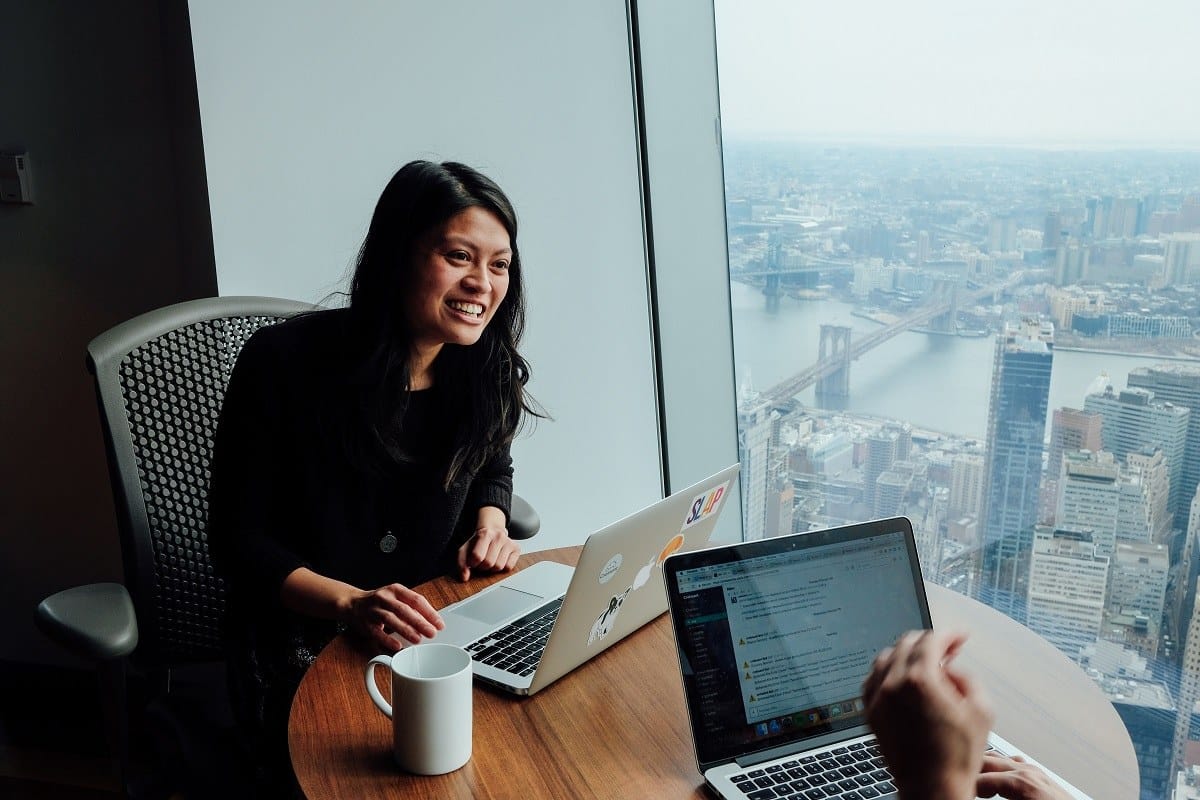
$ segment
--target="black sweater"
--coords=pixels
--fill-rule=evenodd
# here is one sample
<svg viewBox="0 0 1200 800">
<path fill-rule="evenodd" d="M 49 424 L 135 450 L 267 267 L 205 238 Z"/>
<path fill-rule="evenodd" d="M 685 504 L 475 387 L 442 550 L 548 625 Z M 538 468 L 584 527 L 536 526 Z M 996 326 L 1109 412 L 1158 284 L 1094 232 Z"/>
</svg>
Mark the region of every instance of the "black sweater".
<svg viewBox="0 0 1200 800">
<path fill-rule="evenodd" d="M 300 566 L 368 590 L 396 581 L 411 587 L 450 569 L 458 547 L 473 531 L 478 508 L 488 505 L 510 510 L 513 470 L 507 448 L 477 473 L 462 473 L 448 489 L 444 487 L 445 457 L 454 422 L 436 388 L 412 393 L 402 421 L 401 445 L 414 458 L 405 464 L 356 464 L 341 435 L 348 421 L 355 349 L 345 310 L 311 313 L 261 330 L 248 341 L 237 360 L 225 398 L 215 443 L 210 494 L 210 553 L 229 586 L 228 615 L 231 667 L 251 672 L 252 694 L 269 691 L 279 670 L 299 675 L 338 630 L 334 622 L 304 618 L 281 607 L 279 594 L 285 577 Z"/>
</svg>

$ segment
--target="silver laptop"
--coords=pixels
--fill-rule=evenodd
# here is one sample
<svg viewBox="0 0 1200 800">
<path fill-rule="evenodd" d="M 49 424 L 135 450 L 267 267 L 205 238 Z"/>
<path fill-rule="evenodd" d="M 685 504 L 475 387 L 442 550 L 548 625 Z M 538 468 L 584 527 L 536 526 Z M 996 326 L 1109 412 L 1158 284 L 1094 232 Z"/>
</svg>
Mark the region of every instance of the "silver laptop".
<svg viewBox="0 0 1200 800">
<path fill-rule="evenodd" d="M 805 798 L 814 788 L 837 797 L 895 798 L 896 790 L 866 722 L 861 687 L 876 654 L 907 630 L 932 628 L 910 520 L 902 517 L 673 555 L 664 563 L 664 575 L 698 766 L 708 785 L 722 798 Z M 988 744 L 1002 754 L 1027 756 L 993 733 Z M 1088 800 L 1086 795 L 1050 773 L 1073 797 Z"/>
<path fill-rule="evenodd" d="M 711 537 L 739 469 L 735 464 L 589 536 L 575 568 L 552 562 L 539 562 L 464 600 L 440 610 L 446 627 L 436 635 L 436 641 L 462 645 L 471 652 L 476 679 L 520 695 L 532 695 L 667 610 L 662 584 L 662 564 L 673 553 L 703 547 Z"/>
</svg>

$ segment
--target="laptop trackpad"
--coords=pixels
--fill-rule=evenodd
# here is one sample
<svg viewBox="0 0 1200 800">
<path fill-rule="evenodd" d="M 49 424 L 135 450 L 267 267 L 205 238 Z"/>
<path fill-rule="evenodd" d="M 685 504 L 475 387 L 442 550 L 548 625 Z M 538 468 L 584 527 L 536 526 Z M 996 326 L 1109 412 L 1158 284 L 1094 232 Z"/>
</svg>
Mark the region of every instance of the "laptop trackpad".
<svg viewBox="0 0 1200 800">
<path fill-rule="evenodd" d="M 454 612 L 473 620 L 489 625 L 495 625 L 523 611 L 533 609 L 543 598 L 537 595 L 502 586 L 455 607 Z"/>
</svg>

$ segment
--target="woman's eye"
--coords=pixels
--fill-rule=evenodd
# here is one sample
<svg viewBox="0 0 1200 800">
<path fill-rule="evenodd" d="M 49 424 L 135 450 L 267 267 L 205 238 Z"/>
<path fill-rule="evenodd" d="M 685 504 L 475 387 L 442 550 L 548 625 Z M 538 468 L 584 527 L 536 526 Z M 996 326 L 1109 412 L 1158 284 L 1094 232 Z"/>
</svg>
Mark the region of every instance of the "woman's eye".
<svg viewBox="0 0 1200 800">
<path fill-rule="evenodd" d="M 500 260 L 493 263 L 493 268 L 501 270 L 507 270 L 509 267 L 509 262 L 506 260 Z"/>
<path fill-rule="evenodd" d="M 448 253 L 448 257 L 452 260 L 457 261 L 470 261 L 470 255 L 466 251 L 460 250 L 455 250 Z"/>
</svg>

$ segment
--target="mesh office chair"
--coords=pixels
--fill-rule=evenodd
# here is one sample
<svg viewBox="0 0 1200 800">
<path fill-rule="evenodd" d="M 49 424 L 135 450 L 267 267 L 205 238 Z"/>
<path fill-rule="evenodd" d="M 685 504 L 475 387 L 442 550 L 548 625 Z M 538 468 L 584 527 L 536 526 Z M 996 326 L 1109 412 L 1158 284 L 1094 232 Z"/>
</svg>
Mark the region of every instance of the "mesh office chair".
<svg viewBox="0 0 1200 800">
<path fill-rule="evenodd" d="M 126 583 L 77 586 L 46 598 L 37 608 L 37 624 L 51 639 L 98 665 L 105 712 L 123 787 L 128 784 L 128 743 L 125 689 L 126 660 L 130 659 L 151 678 L 152 692 L 167 693 L 171 667 L 223 659 L 220 624 L 226 590 L 209 562 L 207 539 L 207 498 L 214 436 L 229 378 L 241 349 L 254 332 L 314 306 L 284 299 L 255 297 L 215 297 L 181 303 L 143 314 L 98 336 L 88 345 L 88 366 L 95 380 L 119 529 Z M 514 495 L 509 530 L 514 539 L 536 534 L 541 522 L 529 504 Z"/>
</svg>

